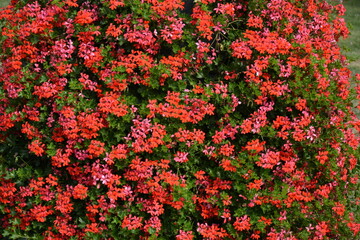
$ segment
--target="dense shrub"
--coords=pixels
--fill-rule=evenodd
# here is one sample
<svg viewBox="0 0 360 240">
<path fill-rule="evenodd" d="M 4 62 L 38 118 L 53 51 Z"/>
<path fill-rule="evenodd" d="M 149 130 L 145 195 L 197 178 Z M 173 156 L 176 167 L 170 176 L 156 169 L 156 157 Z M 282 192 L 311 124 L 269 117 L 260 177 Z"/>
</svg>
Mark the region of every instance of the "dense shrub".
<svg viewBox="0 0 360 240">
<path fill-rule="evenodd" d="M 360 229 L 356 201 L 357 179 L 356 172 L 359 155 L 359 137 L 360 123 L 353 111 L 354 94 L 350 88 L 350 72 L 337 44 L 338 39 L 349 34 L 343 19 L 344 7 L 336 2 L 316 0 L 204 0 L 186 1 L 186 10 L 182 0 L 67 0 L 14 1 L 0 12 L 1 35 L 0 116 L 1 159 L 0 208 L 0 236 L 16 239 L 23 237 L 30 239 L 195 239 L 356 239 Z"/>
</svg>

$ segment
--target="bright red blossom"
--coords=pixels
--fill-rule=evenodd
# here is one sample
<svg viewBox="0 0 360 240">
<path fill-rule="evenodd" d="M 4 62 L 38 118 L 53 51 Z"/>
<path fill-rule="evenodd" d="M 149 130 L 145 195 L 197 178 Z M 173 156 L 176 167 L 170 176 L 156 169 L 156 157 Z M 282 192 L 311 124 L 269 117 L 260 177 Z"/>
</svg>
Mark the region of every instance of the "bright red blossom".
<svg viewBox="0 0 360 240">
<path fill-rule="evenodd" d="M 34 140 L 31 144 L 28 145 L 29 150 L 34 153 L 34 154 L 38 156 L 42 156 L 45 152 L 45 144 L 42 143 L 42 142 L 38 140 Z"/>
<path fill-rule="evenodd" d="M 130 230 L 134 229 L 138 229 L 139 228 L 143 225 L 142 222 L 143 217 L 138 217 L 130 215 L 126 216 L 125 216 L 122 222 L 122 228 L 126 228 Z"/>
<path fill-rule="evenodd" d="M 79 184 L 75 186 L 73 190 L 73 195 L 74 199 L 85 199 L 87 196 L 87 192 L 88 188 L 85 186 L 81 184 Z"/>
<path fill-rule="evenodd" d="M 82 25 L 91 23 L 95 20 L 92 12 L 88 10 L 80 10 L 75 18 L 75 23 L 77 23 Z"/>
<path fill-rule="evenodd" d="M 235 222 L 233 223 L 234 227 L 237 231 L 240 231 L 249 230 L 251 225 L 250 220 L 250 218 L 246 215 L 245 215 L 242 217 L 241 218 L 237 217 Z"/>
<path fill-rule="evenodd" d="M 341 16 L 345 10 L 342 5 L 332 5 L 334 1 L 305 1 L 271 0 L 266 1 L 162 0 L 40 1 L 11 1 L 9 7 L 0 10 L 1 35 L 0 44 L 0 210 L 0 238 L 14 231 L 20 236 L 49 239 L 117 238 L 124 236 L 133 239 L 289 239 L 307 238 L 316 239 L 358 239 L 360 228 L 357 212 L 350 212 L 360 200 L 348 196 L 358 185 L 357 167 L 360 121 L 353 110 L 355 97 L 360 98 L 359 75 L 352 79 L 337 41 L 349 33 Z"/>
</svg>

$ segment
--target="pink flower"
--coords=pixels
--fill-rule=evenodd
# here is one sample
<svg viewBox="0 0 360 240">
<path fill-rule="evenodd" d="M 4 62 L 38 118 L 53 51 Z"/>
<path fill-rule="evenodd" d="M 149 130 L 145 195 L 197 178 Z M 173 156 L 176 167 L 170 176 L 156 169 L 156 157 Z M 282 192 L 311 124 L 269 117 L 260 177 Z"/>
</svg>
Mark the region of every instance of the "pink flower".
<svg viewBox="0 0 360 240">
<path fill-rule="evenodd" d="M 127 228 L 129 230 L 136 229 L 140 228 L 143 224 L 142 223 L 143 218 L 142 217 L 132 216 L 131 214 L 129 215 L 124 217 L 122 224 L 122 228 Z"/>
<path fill-rule="evenodd" d="M 258 165 L 264 168 L 269 168 L 269 169 L 273 167 L 279 163 L 280 159 L 280 152 L 277 152 L 269 150 L 265 152 L 267 153 L 262 154 L 261 158 L 260 156 L 260 161 L 256 163 Z"/>
<path fill-rule="evenodd" d="M 178 151 L 175 155 L 174 161 L 175 160 L 177 162 L 183 163 L 188 161 L 187 154 L 188 156 L 188 153 L 180 152 Z"/>
<path fill-rule="evenodd" d="M 234 228 L 238 231 L 240 231 L 249 230 L 251 225 L 249 216 L 245 215 L 244 216 L 240 218 L 238 217 L 236 217 L 236 219 L 233 225 L 234 225 Z"/>
<path fill-rule="evenodd" d="M 176 240 L 192 240 L 194 237 L 193 233 L 191 232 L 193 231 L 186 231 L 180 230 L 178 235 L 176 236 Z"/>
</svg>

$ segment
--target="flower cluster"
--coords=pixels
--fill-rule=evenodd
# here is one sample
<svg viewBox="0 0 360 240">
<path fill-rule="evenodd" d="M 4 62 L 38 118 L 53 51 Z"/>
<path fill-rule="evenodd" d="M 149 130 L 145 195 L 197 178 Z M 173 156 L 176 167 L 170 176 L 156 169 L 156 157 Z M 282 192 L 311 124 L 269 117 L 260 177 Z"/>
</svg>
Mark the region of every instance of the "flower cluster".
<svg viewBox="0 0 360 240">
<path fill-rule="evenodd" d="M 358 239 L 360 230 L 359 200 L 354 193 L 358 187 L 357 164 L 359 157 L 360 121 L 354 112 L 354 99 L 360 99 L 359 75 L 352 80 L 345 57 L 341 55 L 337 41 L 349 33 L 342 17 L 345 11 L 340 1 L 310 0 L 297 1 L 291 0 L 74 0 L 13 0 L 9 6 L 0 10 L 0 237 L 48 239 L 171 239 L 181 240 L 202 239 Z"/>
</svg>

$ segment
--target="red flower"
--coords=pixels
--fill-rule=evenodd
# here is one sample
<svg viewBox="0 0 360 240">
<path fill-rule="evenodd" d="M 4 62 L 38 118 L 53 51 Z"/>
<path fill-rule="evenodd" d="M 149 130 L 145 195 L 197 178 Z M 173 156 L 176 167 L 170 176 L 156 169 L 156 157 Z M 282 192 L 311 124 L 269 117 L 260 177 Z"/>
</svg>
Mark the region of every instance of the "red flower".
<svg viewBox="0 0 360 240">
<path fill-rule="evenodd" d="M 198 23 L 196 27 L 200 33 L 201 36 L 209 40 L 213 39 L 212 38 L 212 34 L 213 34 L 212 28 L 214 25 L 212 17 L 210 13 L 210 12 L 202 10 L 200 6 L 195 6 L 193 9 L 193 14 L 191 15 L 194 20 L 191 22 L 194 24 Z"/>
<path fill-rule="evenodd" d="M 221 131 L 216 131 L 214 136 L 212 136 L 213 142 L 217 144 L 220 143 L 227 138 L 229 138 L 233 140 L 235 139 L 235 135 L 237 134 L 239 126 L 232 127 L 231 124 L 227 124 Z"/>
<path fill-rule="evenodd" d="M 276 165 L 279 164 L 280 160 L 280 152 L 270 151 L 272 150 L 268 150 L 264 153 L 263 153 L 259 159 L 261 161 L 256 162 L 257 165 L 262 167 L 265 168 L 272 168 Z"/>
<path fill-rule="evenodd" d="M 236 221 L 233 224 L 234 228 L 238 231 L 240 231 L 249 230 L 251 225 L 250 220 L 250 218 L 246 215 L 245 214 L 242 218 L 236 217 Z"/>
<path fill-rule="evenodd" d="M 232 55 L 237 58 L 240 58 L 251 59 L 252 55 L 252 51 L 249 47 L 247 43 L 247 42 L 242 41 L 238 40 L 234 42 L 230 46 L 233 51 Z"/>
<path fill-rule="evenodd" d="M 40 141 L 39 140 L 35 140 L 29 144 L 28 147 L 30 151 L 34 153 L 34 154 L 38 156 L 42 156 L 45 152 L 45 144 L 44 144 Z"/>
<path fill-rule="evenodd" d="M 83 25 L 91 23 L 95 20 L 92 12 L 88 10 L 80 10 L 77 14 L 77 15 L 74 20 L 75 22 L 81 25 Z"/>
<path fill-rule="evenodd" d="M 260 179 L 258 180 L 254 180 L 254 181 L 253 183 L 249 183 L 247 186 L 249 190 L 253 189 L 260 190 L 261 186 L 264 184 L 262 180 Z"/>
<path fill-rule="evenodd" d="M 118 37 L 119 35 L 123 33 L 120 27 L 116 27 L 113 23 L 110 23 L 110 24 L 106 31 L 106 35 L 109 36 Z"/>
<path fill-rule="evenodd" d="M 103 118 L 102 120 L 101 114 L 98 112 L 90 113 L 86 113 L 82 112 L 77 116 L 78 124 L 78 128 L 80 132 L 80 136 L 85 138 L 90 139 L 94 138 L 98 136 L 98 131 L 104 127 L 105 127 L 105 122 Z"/>
<path fill-rule="evenodd" d="M 317 157 L 316 155 L 316 159 L 322 164 L 325 164 L 327 162 L 328 158 L 328 151 L 319 151 Z"/>
<path fill-rule="evenodd" d="M 14 183 L 9 180 L 8 180 L 1 178 L 0 179 L 0 203 L 8 204 L 12 202 L 12 198 L 16 195 L 14 194 L 17 190 Z"/>
<path fill-rule="evenodd" d="M 180 230 L 178 235 L 176 235 L 176 240 L 193 240 L 194 236 L 192 231 L 186 231 Z"/>
<path fill-rule="evenodd" d="M 197 178 L 196 179 L 200 180 L 204 180 L 205 178 L 204 174 L 206 173 L 202 170 L 198 171 L 193 175 Z"/>
<path fill-rule="evenodd" d="M 57 186 L 58 184 L 58 178 L 52 175 L 52 174 L 48 174 L 50 175 L 44 180 L 49 184 L 51 185 L 49 186 Z"/>
<path fill-rule="evenodd" d="M 25 122 L 22 126 L 21 132 L 25 134 L 26 134 L 28 139 L 33 139 L 35 137 L 42 137 L 42 136 L 37 128 L 31 125 L 27 122 Z"/>
<path fill-rule="evenodd" d="M 225 144 L 221 146 L 219 150 L 219 154 L 226 156 L 230 156 L 233 155 L 234 151 L 234 148 L 235 146 L 231 144 Z"/>
<path fill-rule="evenodd" d="M 112 146 L 112 150 L 105 159 L 109 165 L 112 165 L 114 163 L 114 159 L 126 159 L 128 151 L 127 146 L 126 144 L 119 144 L 116 146 Z"/>
<path fill-rule="evenodd" d="M 71 197 L 71 193 L 69 192 L 59 192 L 57 195 L 57 197 L 55 209 L 59 211 L 64 214 L 70 213 L 73 209 L 73 205 L 70 198 Z"/>
<path fill-rule="evenodd" d="M 120 6 L 121 7 L 125 5 L 123 1 L 124 0 L 109 0 L 110 4 L 110 7 L 108 7 L 112 10 L 113 10 Z"/>
<path fill-rule="evenodd" d="M 75 7 L 79 7 L 78 6 L 77 2 L 76 4 L 77 0 L 65 0 L 65 4 L 69 6 Z"/>
<path fill-rule="evenodd" d="M 334 212 L 340 216 L 343 216 L 345 212 L 345 210 L 346 210 L 344 205 L 338 202 L 336 202 L 334 207 L 332 209 Z"/>
<path fill-rule="evenodd" d="M 170 13 L 169 12 L 173 13 L 174 10 L 179 9 L 183 9 L 183 4 L 184 4 L 182 0 L 165 0 L 161 1 L 155 0 L 147 0 L 147 2 L 151 2 L 153 6 L 151 7 L 155 12 L 161 16 L 167 16 L 165 15 Z"/>
<path fill-rule="evenodd" d="M 51 210 L 49 210 L 53 207 L 49 206 L 36 205 L 30 210 L 31 214 L 36 221 L 41 222 L 45 222 L 47 216 L 52 214 L 55 211 Z"/>
<path fill-rule="evenodd" d="M 182 38 L 183 30 L 183 28 L 185 25 L 182 21 L 181 19 L 174 19 L 172 25 L 171 23 L 169 27 L 168 25 L 163 29 L 161 29 L 161 36 L 166 42 L 171 43 L 174 41 L 172 40 L 180 39 Z"/>
<path fill-rule="evenodd" d="M 104 230 L 105 227 L 100 225 L 101 224 L 95 223 L 88 223 L 90 224 L 86 224 L 86 227 L 84 231 L 86 232 L 97 233 L 99 234 L 100 233 Z"/>
<path fill-rule="evenodd" d="M 260 28 L 260 29 L 263 28 L 263 19 L 259 16 L 257 16 L 251 13 L 250 15 L 249 13 L 249 18 L 247 24 L 249 27 Z"/>
<path fill-rule="evenodd" d="M 252 239 L 260 239 L 260 231 L 256 231 L 250 236 L 251 238 Z"/>
<path fill-rule="evenodd" d="M 205 134 L 203 131 L 195 129 L 192 132 L 188 130 L 183 130 L 181 127 L 176 133 L 172 135 L 172 137 L 176 137 L 179 142 L 186 142 L 186 145 L 189 146 L 193 145 L 196 141 L 198 144 L 202 144 L 203 143 L 205 138 Z"/>
<path fill-rule="evenodd" d="M 260 153 L 260 152 L 264 150 L 264 146 L 266 142 L 264 141 L 260 142 L 259 139 L 257 139 L 249 141 L 245 147 L 243 148 L 245 149 L 252 152 L 254 154 Z"/>
<path fill-rule="evenodd" d="M 143 218 L 142 217 L 132 216 L 131 214 L 129 215 L 124 217 L 121 227 L 123 228 L 127 228 L 128 230 L 137 229 L 138 229 L 143 226 L 142 222 Z"/>
<path fill-rule="evenodd" d="M 105 113 L 109 113 L 113 114 L 118 117 L 121 117 L 127 114 L 128 113 L 127 109 L 128 109 L 127 105 L 122 103 L 118 100 L 119 96 L 119 95 L 112 92 L 108 93 L 106 93 L 106 95 L 100 99 L 100 103 L 98 105 L 100 111 Z"/>
<path fill-rule="evenodd" d="M 159 217 L 155 216 L 154 216 L 149 219 L 145 221 L 144 227 L 143 227 L 146 232 L 150 232 L 150 228 L 151 229 L 157 230 L 155 231 L 158 232 L 162 229 L 161 228 L 162 225 L 160 220 Z"/>
<path fill-rule="evenodd" d="M 226 171 L 236 172 L 237 168 L 236 167 L 232 165 L 231 160 L 227 159 L 222 159 L 220 166 Z"/>
<path fill-rule="evenodd" d="M 229 237 L 229 235 L 226 231 L 226 230 L 220 227 L 216 224 L 208 225 L 207 223 L 203 224 L 199 224 L 198 222 L 198 226 L 197 230 L 201 235 L 204 239 L 215 240 L 219 240 L 224 239 L 227 237 Z"/>
<path fill-rule="evenodd" d="M 235 9 L 236 5 L 233 3 L 225 3 L 227 4 L 218 3 L 217 8 L 214 9 L 215 12 L 219 14 L 226 14 L 232 17 L 236 16 L 235 15 Z"/>
<path fill-rule="evenodd" d="M 325 236 L 326 238 L 327 233 L 330 232 L 329 226 L 328 225 L 325 221 L 321 221 L 316 227 L 316 234 L 319 238 L 320 239 L 324 239 Z"/>
<path fill-rule="evenodd" d="M 271 225 L 272 221 L 272 219 L 270 218 L 268 219 L 263 216 L 261 216 L 261 217 L 258 221 L 258 222 L 262 222 L 266 225 Z"/>
<path fill-rule="evenodd" d="M 39 96 L 40 100 L 42 98 L 49 98 L 53 96 L 58 93 L 57 87 L 55 84 L 47 82 L 45 82 L 40 86 L 34 86 L 34 90 L 33 94 Z"/>
<path fill-rule="evenodd" d="M 70 159 L 69 158 L 71 154 L 71 150 L 67 149 L 68 150 L 57 149 L 55 156 L 52 157 L 52 165 L 56 167 L 59 167 L 66 166 L 70 163 Z"/>
<path fill-rule="evenodd" d="M 87 192 L 88 188 L 85 186 L 81 184 L 79 184 L 75 186 L 73 190 L 73 195 L 74 199 L 85 199 L 87 196 Z"/>
<path fill-rule="evenodd" d="M 101 154 L 105 152 L 104 145 L 106 145 L 102 142 L 95 140 L 91 140 L 90 145 L 89 145 L 87 150 L 93 157 L 97 157 L 101 155 Z"/>
</svg>

